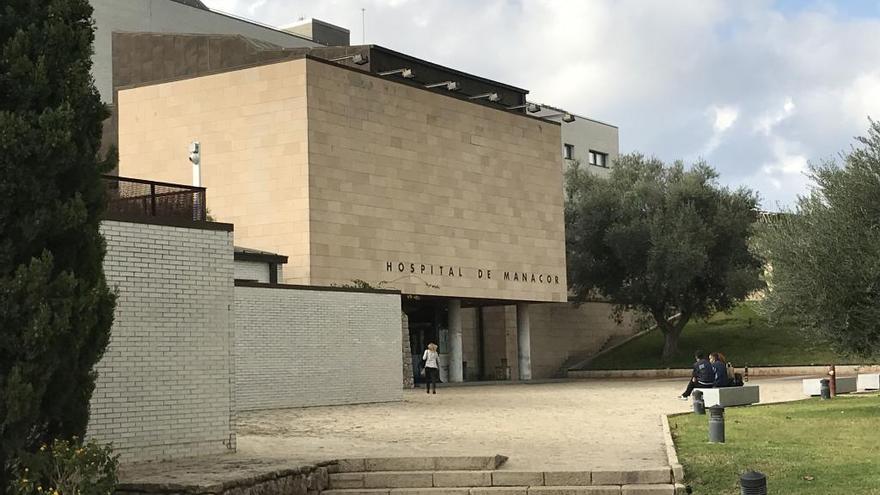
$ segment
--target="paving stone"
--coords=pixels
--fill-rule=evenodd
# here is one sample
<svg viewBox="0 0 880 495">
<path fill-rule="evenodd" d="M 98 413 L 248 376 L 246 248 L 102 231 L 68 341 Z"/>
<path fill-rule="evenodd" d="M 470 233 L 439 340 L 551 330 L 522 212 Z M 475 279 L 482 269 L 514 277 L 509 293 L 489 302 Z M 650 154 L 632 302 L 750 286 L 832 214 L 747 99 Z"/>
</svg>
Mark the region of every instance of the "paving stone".
<svg viewBox="0 0 880 495">
<path fill-rule="evenodd" d="M 621 495 L 620 486 L 614 485 L 606 486 L 557 486 L 529 487 L 528 491 L 528 495 Z"/>
<path fill-rule="evenodd" d="M 651 468 L 627 471 L 612 470 L 592 472 L 592 484 L 597 485 L 617 484 L 621 485 L 628 484 L 663 484 L 672 483 L 671 469 L 667 467 L 662 468 Z"/>
<path fill-rule="evenodd" d="M 528 486 L 494 486 L 492 487 L 481 487 L 471 488 L 470 495 L 527 495 L 528 490 Z"/>
<path fill-rule="evenodd" d="M 341 473 L 329 474 L 330 487 L 334 489 L 363 488 L 364 486 L 364 473 L 360 472 L 345 472 Z"/>
<path fill-rule="evenodd" d="M 469 495 L 470 488 L 439 487 L 437 488 L 407 488 L 393 489 L 390 491 L 390 495 Z"/>
<path fill-rule="evenodd" d="M 341 472 L 360 472 L 365 471 L 365 459 L 341 459 L 337 461 L 338 471 Z"/>
<path fill-rule="evenodd" d="M 390 471 L 385 472 L 364 472 L 364 488 L 427 488 L 433 486 L 433 473 L 429 471 L 400 471 L 396 472 Z"/>
<path fill-rule="evenodd" d="M 630 484 L 621 486 L 621 495 L 675 495 L 675 490 L 674 485 L 670 484 Z"/>
<path fill-rule="evenodd" d="M 490 471 L 436 471 L 433 475 L 433 487 L 483 487 L 492 485 L 492 475 Z"/>
<path fill-rule="evenodd" d="M 492 474 L 492 484 L 495 486 L 540 486 L 544 485 L 544 472 L 508 471 L 494 471 Z"/>
<path fill-rule="evenodd" d="M 393 457 L 389 458 L 371 458 L 365 459 L 364 471 L 431 471 L 435 469 L 435 458 L 431 457 Z"/>
<path fill-rule="evenodd" d="M 562 471 L 554 472 L 548 471 L 543 473 L 544 475 L 544 485 L 549 486 L 585 486 L 593 484 L 614 484 L 612 483 L 592 483 L 591 475 L 591 471 Z"/>
</svg>

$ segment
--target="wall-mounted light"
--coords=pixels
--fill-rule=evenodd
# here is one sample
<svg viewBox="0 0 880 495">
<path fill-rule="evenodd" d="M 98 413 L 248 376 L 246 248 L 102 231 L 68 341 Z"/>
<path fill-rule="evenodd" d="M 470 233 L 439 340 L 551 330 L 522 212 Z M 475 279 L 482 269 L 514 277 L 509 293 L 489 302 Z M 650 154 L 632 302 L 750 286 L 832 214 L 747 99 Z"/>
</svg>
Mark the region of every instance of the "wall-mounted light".
<svg viewBox="0 0 880 495">
<path fill-rule="evenodd" d="M 546 119 L 550 118 L 557 117 L 561 116 L 561 121 L 568 123 L 574 122 L 577 118 L 575 116 L 567 112 L 561 112 L 548 115 L 542 115 L 538 117 Z"/>
<path fill-rule="evenodd" d="M 401 75 L 401 77 L 405 78 L 410 79 L 415 77 L 413 71 L 409 68 L 403 68 L 389 71 L 379 72 L 378 74 L 382 76 L 394 75 L 397 74 Z"/>
<path fill-rule="evenodd" d="M 346 60 L 351 60 L 351 62 L 357 65 L 362 65 L 367 64 L 369 60 L 366 55 L 358 54 L 351 55 L 337 58 L 331 59 L 332 62 L 338 62 Z"/>
<path fill-rule="evenodd" d="M 444 87 L 450 91 L 456 91 L 461 89 L 460 83 L 453 81 L 445 81 L 443 82 L 434 83 L 423 86 L 426 88 L 431 88 Z"/>
<path fill-rule="evenodd" d="M 492 102 L 496 102 L 501 99 L 497 92 L 491 92 L 489 93 L 481 94 L 468 97 L 468 99 L 472 100 L 481 99 L 487 99 Z"/>
<path fill-rule="evenodd" d="M 524 104 L 508 107 L 506 108 L 509 110 L 514 110 L 521 109 L 525 108 L 529 113 L 536 113 L 542 110 L 541 106 L 537 104 L 528 102 Z"/>
</svg>

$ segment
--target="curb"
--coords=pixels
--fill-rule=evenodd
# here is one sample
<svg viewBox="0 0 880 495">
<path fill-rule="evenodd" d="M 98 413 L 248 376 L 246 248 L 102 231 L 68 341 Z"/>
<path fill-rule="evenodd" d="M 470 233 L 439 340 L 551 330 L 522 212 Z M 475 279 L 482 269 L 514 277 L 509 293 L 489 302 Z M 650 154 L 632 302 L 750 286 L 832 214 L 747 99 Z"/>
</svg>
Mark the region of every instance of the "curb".
<svg viewBox="0 0 880 495">
<path fill-rule="evenodd" d="M 692 376 L 693 370 L 674 368 L 670 369 L 613 370 L 570 370 L 566 373 L 568 378 L 686 378 Z M 814 375 L 825 376 L 828 371 L 828 366 L 789 366 L 767 367 L 749 367 L 749 377 Z M 837 374 L 853 375 L 863 372 L 876 373 L 880 372 L 880 365 L 836 365 Z"/>
<path fill-rule="evenodd" d="M 668 462 L 668 463 L 672 470 L 673 482 L 675 484 L 684 484 L 684 477 L 683 468 L 679 461 L 672 436 L 668 420 L 668 415 L 664 414 L 660 415 L 661 420 L 664 440 Z"/>
</svg>

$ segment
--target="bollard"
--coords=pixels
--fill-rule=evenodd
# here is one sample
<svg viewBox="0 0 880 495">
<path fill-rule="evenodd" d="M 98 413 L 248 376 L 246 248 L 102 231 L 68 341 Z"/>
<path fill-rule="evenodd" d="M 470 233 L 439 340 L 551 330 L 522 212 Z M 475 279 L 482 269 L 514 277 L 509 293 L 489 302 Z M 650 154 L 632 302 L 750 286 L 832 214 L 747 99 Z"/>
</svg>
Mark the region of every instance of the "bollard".
<svg viewBox="0 0 880 495">
<path fill-rule="evenodd" d="M 749 371 L 748 366 L 744 366 L 743 382 L 749 382 Z"/>
<path fill-rule="evenodd" d="M 831 364 L 829 373 L 830 379 L 830 394 L 831 398 L 836 397 L 836 372 L 835 365 Z"/>
<path fill-rule="evenodd" d="M 829 381 L 828 379 L 820 379 L 820 395 L 822 400 L 826 400 L 831 399 L 831 395 Z"/>
<path fill-rule="evenodd" d="M 725 443 L 724 408 L 716 405 L 709 408 L 709 443 Z"/>
<path fill-rule="evenodd" d="M 703 392 L 700 390 L 695 390 L 692 395 L 693 399 L 693 413 L 700 415 L 705 415 L 705 403 L 703 397 Z"/>
<path fill-rule="evenodd" d="M 755 471 L 749 471 L 742 474 L 740 478 L 741 494 L 744 495 L 767 495 L 767 483 L 766 476 L 762 473 Z"/>
</svg>

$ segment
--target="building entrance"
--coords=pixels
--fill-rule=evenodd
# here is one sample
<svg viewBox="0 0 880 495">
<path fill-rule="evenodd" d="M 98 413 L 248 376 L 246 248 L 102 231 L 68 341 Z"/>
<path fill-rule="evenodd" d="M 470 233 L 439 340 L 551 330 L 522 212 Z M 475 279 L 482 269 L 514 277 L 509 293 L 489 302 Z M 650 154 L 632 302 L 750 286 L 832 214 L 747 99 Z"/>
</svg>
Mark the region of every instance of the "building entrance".
<svg viewBox="0 0 880 495">
<path fill-rule="evenodd" d="M 448 355 L 449 351 L 448 332 L 448 310 L 441 300 L 416 300 L 405 301 L 404 310 L 408 316 L 410 345 L 415 383 L 423 383 L 424 379 L 420 375 L 420 371 L 423 364 L 422 356 L 429 343 L 437 343 L 441 364 L 441 381 L 446 381 L 448 376 Z"/>
</svg>

